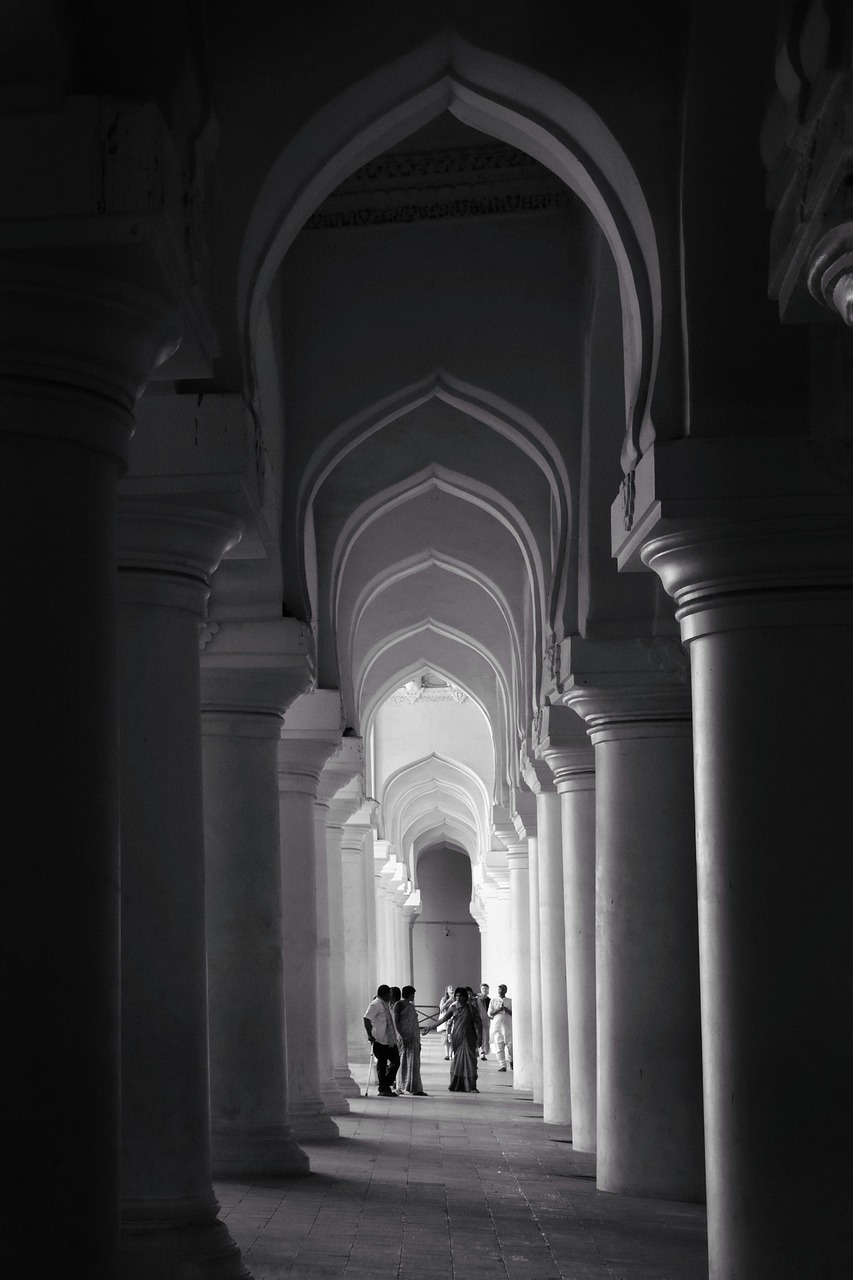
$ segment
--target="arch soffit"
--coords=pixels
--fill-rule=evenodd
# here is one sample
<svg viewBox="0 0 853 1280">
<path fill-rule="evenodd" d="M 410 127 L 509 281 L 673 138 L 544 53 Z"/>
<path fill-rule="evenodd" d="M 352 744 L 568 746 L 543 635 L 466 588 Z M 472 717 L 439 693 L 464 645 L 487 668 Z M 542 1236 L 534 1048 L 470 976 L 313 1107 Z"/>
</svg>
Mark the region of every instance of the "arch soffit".
<svg viewBox="0 0 853 1280">
<path fill-rule="evenodd" d="M 365 589 L 366 597 L 363 608 L 353 609 L 344 645 L 339 646 L 341 670 L 349 671 L 354 663 L 356 652 L 356 636 L 360 622 L 368 616 L 370 603 L 379 603 L 383 594 L 396 591 L 401 587 L 411 587 L 414 595 L 417 589 L 417 579 L 420 574 L 433 570 L 449 573 L 470 583 L 473 589 L 484 594 L 494 606 L 504 625 L 509 642 L 509 670 L 503 673 L 508 688 L 516 689 L 519 681 L 519 673 L 522 669 L 523 640 L 516 620 L 503 593 L 484 575 L 477 574 L 468 567 L 436 555 L 427 548 L 415 563 L 399 567 L 384 580 L 379 574 Z M 393 642 L 396 634 L 402 634 L 402 629 L 396 633 L 384 633 Z M 446 619 L 441 624 L 446 630 L 453 624 Z M 459 683 L 458 677 L 451 675 L 452 683 Z"/>
<path fill-rule="evenodd" d="M 522 513 L 495 488 L 440 466 L 431 469 L 437 481 L 466 500 L 480 503 L 512 532 L 527 560 L 536 567 L 536 588 L 549 626 L 561 616 L 565 606 L 566 568 L 572 513 L 572 491 L 564 460 L 549 435 L 532 417 L 503 398 L 458 380 L 442 369 L 373 404 L 330 433 L 310 458 L 298 491 L 297 508 L 301 566 L 307 558 L 302 552 L 314 548 L 313 510 L 320 490 L 327 477 L 364 441 L 435 397 L 507 438 L 543 473 L 551 493 L 556 522 L 547 604 L 545 594 L 545 571 L 537 541 Z M 358 524 L 382 514 L 381 508 L 414 496 L 414 486 L 428 483 L 429 469 L 361 504 L 338 536 L 334 558 L 335 568 L 331 580 L 334 585 L 341 571 L 337 568 Z M 316 585 L 306 582 L 306 593 L 316 610 Z"/>
<path fill-rule="evenodd" d="M 453 817 L 465 828 L 473 832 L 477 848 L 483 847 L 488 826 L 490 803 L 484 784 L 475 771 L 460 763 L 435 754 L 403 766 L 391 776 L 383 788 L 381 798 L 386 828 L 395 847 L 404 851 L 409 847 L 413 838 L 412 832 L 425 816 L 437 813 L 444 817 Z"/>
<path fill-rule="evenodd" d="M 449 496 L 475 506 L 497 521 L 511 534 L 519 549 L 533 601 L 539 601 L 532 611 L 535 620 L 545 618 L 545 574 L 541 553 L 531 529 L 521 512 L 515 508 L 497 491 L 471 477 L 463 476 L 435 464 L 389 490 L 377 495 L 350 515 L 335 545 L 329 591 L 329 615 L 336 619 L 341 597 L 341 584 L 354 548 L 360 538 L 375 523 L 404 510 L 406 504 L 436 488 Z"/>
<path fill-rule="evenodd" d="M 248 376 L 255 396 L 254 341 L 271 282 L 295 236 L 315 209 L 347 176 L 448 109 L 465 123 L 530 154 L 554 172 L 585 203 L 600 226 L 616 261 L 623 312 L 627 431 L 622 466 L 633 467 L 641 451 L 641 430 L 647 421 L 659 351 L 662 300 L 658 252 L 651 215 L 636 174 L 615 137 L 589 105 L 562 84 L 537 71 L 469 44 L 452 31 L 446 31 L 344 91 L 318 111 L 283 149 L 260 188 L 243 240 L 238 271 L 237 308 Z"/>
<path fill-rule="evenodd" d="M 411 669 L 413 662 L 422 667 L 431 667 L 428 654 L 423 652 L 424 638 L 431 633 L 454 642 L 470 652 L 477 662 L 490 670 L 495 680 L 497 707 L 489 710 L 481 699 L 474 698 L 486 715 L 496 742 L 502 738 L 503 732 L 498 734 L 494 732 L 495 713 L 502 732 L 508 725 L 511 688 L 495 656 L 478 641 L 456 629 L 431 618 L 425 618 L 416 625 L 391 635 L 375 646 L 365 659 L 354 690 L 353 698 L 354 708 L 365 708 L 365 723 L 372 720 L 371 711 L 393 691 L 401 672 Z M 394 672 L 379 680 L 375 690 L 368 695 L 366 691 L 368 680 L 381 659 L 398 647 L 403 648 L 409 641 L 419 646 L 410 659 L 404 659 L 394 666 Z M 465 688 L 456 674 L 447 678 Z"/>
</svg>

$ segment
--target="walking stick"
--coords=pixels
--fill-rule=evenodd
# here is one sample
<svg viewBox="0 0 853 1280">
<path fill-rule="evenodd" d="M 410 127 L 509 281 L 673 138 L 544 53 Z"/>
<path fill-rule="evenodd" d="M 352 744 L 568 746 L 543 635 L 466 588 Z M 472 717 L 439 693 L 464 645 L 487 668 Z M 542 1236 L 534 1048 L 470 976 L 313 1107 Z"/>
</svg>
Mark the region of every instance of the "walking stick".
<svg viewBox="0 0 853 1280">
<path fill-rule="evenodd" d="M 369 1088 L 371 1073 L 374 1061 L 372 1052 L 371 1052 L 368 1063 L 367 1077 L 364 1094 L 365 1098 L 369 1096 Z"/>
</svg>

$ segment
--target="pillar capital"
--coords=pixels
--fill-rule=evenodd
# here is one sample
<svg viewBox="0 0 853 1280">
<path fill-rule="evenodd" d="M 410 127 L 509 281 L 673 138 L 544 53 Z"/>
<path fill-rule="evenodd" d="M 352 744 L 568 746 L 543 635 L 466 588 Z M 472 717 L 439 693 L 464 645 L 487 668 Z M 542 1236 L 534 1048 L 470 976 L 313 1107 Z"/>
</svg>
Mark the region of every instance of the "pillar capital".
<svg viewBox="0 0 853 1280">
<path fill-rule="evenodd" d="M 800 625 L 849 625 L 853 620 L 853 521 L 847 512 L 833 517 L 804 516 L 745 521 L 725 526 L 687 527 L 650 540 L 643 546 L 642 561 L 660 577 L 667 592 L 674 598 L 685 644 L 704 634 L 748 628 Z"/>
<path fill-rule="evenodd" d="M 521 761 L 521 772 L 526 784 L 535 797 L 547 792 L 555 791 L 553 773 L 546 761 L 534 758 L 524 752 Z"/>
<path fill-rule="evenodd" d="M 596 743 L 615 738 L 689 736 L 692 728 L 691 694 L 688 686 L 682 685 L 666 688 L 636 687 L 627 679 L 623 687 L 589 688 L 569 692 L 565 695 L 567 703 L 585 720 L 591 742 Z"/>
<path fill-rule="evenodd" d="M 177 348 L 182 334 L 175 309 L 158 296 L 116 278 L 36 260 L 14 261 L 0 258 L 0 377 L 1 429 L 38 437 L 68 440 L 111 457 L 123 469 L 133 425 L 133 408 L 155 368 Z"/>
<path fill-rule="evenodd" d="M 279 785 L 281 790 L 304 791 L 317 798 L 320 776 L 328 760 L 340 746 L 343 723 L 340 695 L 337 690 L 317 690 L 300 695 L 286 710 L 279 750 Z"/>
<path fill-rule="evenodd" d="M 538 733 L 535 745 L 536 755 L 546 762 L 553 776 L 557 791 L 561 793 L 565 791 L 594 785 L 594 752 L 589 740 L 584 721 L 571 707 L 559 705 L 553 705 L 543 708 L 537 724 Z"/>
<path fill-rule="evenodd" d="M 210 577 L 225 551 L 237 543 L 243 525 L 232 517 L 204 509 L 144 499 L 119 497 L 117 518 L 119 579 L 124 602 L 158 605 L 188 610 L 203 617 L 209 592 Z"/>
<path fill-rule="evenodd" d="M 363 790 L 360 785 L 354 785 L 362 776 L 364 765 L 363 739 L 351 736 L 342 738 L 336 752 L 327 761 L 320 779 L 319 798 L 330 801 L 346 788 L 347 796 L 342 798 L 342 803 L 348 810 L 346 817 L 339 820 L 341 824 L 356 813 L 361 806 L 363 799 Z"/>
<path fill-rule="evenodd" d="M 270 719 L 269 731 L 278 736 L 286 710 L 310 685 L 309 630 L 306 624 L 292 618 L 214 622 L 210 628 L 201 653 L 201 685 L 205 732 L 237 732 L 237 728 L 227 729 L 228 722 L 239 718 Z"/>
</svg>

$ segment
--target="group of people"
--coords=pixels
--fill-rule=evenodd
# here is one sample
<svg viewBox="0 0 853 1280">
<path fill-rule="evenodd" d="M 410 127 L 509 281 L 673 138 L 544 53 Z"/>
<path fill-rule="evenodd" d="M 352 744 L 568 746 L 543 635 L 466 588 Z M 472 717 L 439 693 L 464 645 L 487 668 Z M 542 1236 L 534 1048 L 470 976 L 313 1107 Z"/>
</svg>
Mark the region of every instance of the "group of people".
<svg viewBox="0 0 853 1280">
<path fill-rule="evenodd" d="M 399 988 L 379 984 L 376 995 L 363 1015 L 366 1032 L 376 1064 L 379 1096 L 394 1097 L 407 1093 L 417 1096 L 427 1096 L 423 1089 L 420 1070 L 421 1030 L 418 1012 L 413 1002 L 415 988 L 410 985 Z"/>
<path fill-rule="evenodd" d="M 451 1062 L 449 1091 L 477 1093 L 478 1060 L 486 1060 L 492 1043 L 496 1049 L 501 1073 L 512 1067 L 512 1003 L 505 984 L 499 984 L 497 997 L 491 997 L 489 983 L 481 983 L 480 994 L 475 994 L 471 987 L 454 987 L 449 984 L 441 1001 L 436 1026 L 446 1025 L 445 1040 L 445 1059 Z"/>
<path fill-rule="evenodd" d="M 409 984 L 401 989 L 382 984 L 362 1017 L 376 1066 L 379 1096 L 394 1097 L 407 1093 L 417 1096 L 427 1096 L 423 1088 L 420 1069 L 421 1035 L 434 1028 L 444 1027 L 445 1059 L 451 1061 L 449 1091 L 478 1093 L 478 1060 L 486 1060 L 491 1046 L 495 1048 L 501 1073 L 512 1067 L 512 1003 L 505 984 L 499 985 L 497 997 L 490 997 L 488 984 L 482 982 L 479 995 L 470 988 L 449 984 L 441 1000 L 437 1018 L 422 1027 L 414 1002 L 415 988 Z"/>
</svg>

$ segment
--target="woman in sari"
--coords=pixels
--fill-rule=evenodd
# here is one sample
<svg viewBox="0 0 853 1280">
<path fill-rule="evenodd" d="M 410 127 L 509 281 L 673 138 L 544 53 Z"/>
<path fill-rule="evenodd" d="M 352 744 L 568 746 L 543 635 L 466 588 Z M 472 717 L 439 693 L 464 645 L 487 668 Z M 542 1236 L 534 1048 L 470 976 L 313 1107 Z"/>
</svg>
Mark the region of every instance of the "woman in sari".
<svg viewBox="0 0 853 1280">
<path fill-rule="evenodd" d="M 427 1096 L 423 1089 L 420 1071 L 421 1037 L 418 1014 L 412 1001 L 416 990 L 408 984 L 402 988 L 401 997 L 393 1007 L 393 1015 L 396 1028 L 398 1045 L 400 1052 L 400 1063 L 397 1080 L 399 1093 L 407 1092 L 417 1096 Z"/>
<path fill-rule="evenodd" d="M 452 1019 L 450 1034 L 452 1051 L 449 1090 L 478 1093 L 477 1082 L 477 1057 L 480 1034 L 480 1019 L 475 1005 L 470 1002 L 468 992 L 465 987 L 457 987 L 454 993 L 456 999 L 438 1019 L 437 1025 Z"/>
</svg>

